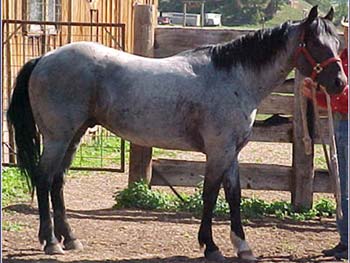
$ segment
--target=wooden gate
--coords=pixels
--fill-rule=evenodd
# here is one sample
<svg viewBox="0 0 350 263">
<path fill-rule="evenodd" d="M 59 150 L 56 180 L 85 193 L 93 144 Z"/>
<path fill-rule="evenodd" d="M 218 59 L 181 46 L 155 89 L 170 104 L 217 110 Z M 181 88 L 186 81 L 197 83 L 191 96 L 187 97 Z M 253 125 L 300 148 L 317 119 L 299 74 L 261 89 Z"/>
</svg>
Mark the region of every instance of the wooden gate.
<svg viewBox="0 0 350 263">
<path fill-rule="evenodd" d="M 125 50 L 125 24 L 108 23 L 64 22 L 33 21 L 13 20 L 2 20 L 2 51 L 2 121 L 2 140 L 3 144 L 2 161 L 3 165 L 16 165 L 16 160 L 15 147 L 13 130 L 7 124 L 6 112 L 16 76 L 23 65 L 30 59 L 37 57 L 66 44 L 79 41 L 92 41 L 100 43 L 113 48 Z M 74 160 L 72 169 L 98 170 L 124 172 L 125 168 L 125 142 L 99 126 L 88 130 L 84 137 Z"/>
</svg>

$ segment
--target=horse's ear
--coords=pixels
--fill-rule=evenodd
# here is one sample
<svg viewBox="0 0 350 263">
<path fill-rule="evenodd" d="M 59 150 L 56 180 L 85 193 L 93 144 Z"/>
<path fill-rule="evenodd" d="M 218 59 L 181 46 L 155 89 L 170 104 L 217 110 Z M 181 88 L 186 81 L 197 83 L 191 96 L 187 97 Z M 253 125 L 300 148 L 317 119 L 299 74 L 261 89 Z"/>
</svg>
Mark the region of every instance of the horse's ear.
<svg viewBox="0 0 350 263">
<path fill-rule="evenodd" d="M 305 24 L 311 24 L 313 20 L 314 21 L 317 18 L 318 14 L 318 7 L 316 4 L 310 11 L 306 20 L 305 19 Z"/>
<path fill-rule="evenodd" d="M 334 10 L 332 6 L 327 14 L 324 18 L 325 19 L 330 20 L 328 21 L 332 21 L 334 16 Z"/>
</svg>

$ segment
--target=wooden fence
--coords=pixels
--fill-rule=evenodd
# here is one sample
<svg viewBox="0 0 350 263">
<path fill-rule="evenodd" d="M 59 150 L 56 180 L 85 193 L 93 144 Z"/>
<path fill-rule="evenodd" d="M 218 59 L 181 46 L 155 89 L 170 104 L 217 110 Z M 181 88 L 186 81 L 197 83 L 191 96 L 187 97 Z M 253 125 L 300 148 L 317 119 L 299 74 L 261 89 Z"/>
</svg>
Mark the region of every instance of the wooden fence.
<svg viewBox="0 0 350 263">
<path fill-rule="evenodd" d="M 125 50 L 129 52 L 133 52 L 134 34 L 134 10 L 136 5 L 141 4 L 145 4 L 154 5 L 156 9 L 158 5 L 158 0 L 99 0 L 95 1 L 79 0 L 56 0 L 52 1 L 44 0 L 40 1 L 20 0 L 1 0 L 2 12 L 2 19 L 21 20 L 31 20 L 31 3 L 36 2 L 41 2 L 42 8 L 40 15 L 36 15 L 35 18 L 41 17 L 40 21 L 48 21 L 49 17 L 51 22 L 87 22 L 102 23 L 125 24 Z M 88 29 L 80 28 L 77 27 L 72 30 L 77 32 L 71 32 L 74 35 L 85 35 L 89 33 Z M 50 17 L 48 9 L 50 6 L 49 2 L 55 4 L 55 18 Z M 69 35 L 70 32 L 62 32 L 65 35 Z M 68 31 L 71 29 L 67 28 Z"/>
<path fill-rule="evenodd" d="M 297 80 L 289 79 L 264 100 L 258 109 L 258 114 L 284 115 L 287 121 L 277 125 L 268 125 L 263 121 L 255 121 L 251 141 L 264 142 L 293 143 L 293 166 L 266 164 L 246 163 L 240 165 L 241 183 L 243 189 L 291 191 L 293 207 L 298 210 L 304 207 L 310 208 L 313 200 L 313 192 L 333 192 L 327 170 L 315 170 L 313 165 L 314 151 L 308 156 L 305 152 L 305 147 L 302 141 L 303 135 L 300 102 L 306 109 L 307 103 L 305 97 L 299 97 L 298 86 L 302 79 L 298 75 Z M 211 29 L 160 27 L 155 29 L 154 52 L 154 57 L 164 57 L 173 55 L 179 52 L 206 44 L 213 44 L 228 41 L 240 35 L 251 32 L 246 30 Z M 152 172 L 151 185 L 159 185 L 190 186 L 195 186 L 203 180 L 206 163 L 197 161 L 157 159 L 152 161 Z M 325 134 L 328 134 L 325 115 L 321 111 L 322 120 Z M 320 143 L 319 135 L 315 133 L 314 143 Z M 149 165 L 146 160 L 145 165 Z"/>
</svg>

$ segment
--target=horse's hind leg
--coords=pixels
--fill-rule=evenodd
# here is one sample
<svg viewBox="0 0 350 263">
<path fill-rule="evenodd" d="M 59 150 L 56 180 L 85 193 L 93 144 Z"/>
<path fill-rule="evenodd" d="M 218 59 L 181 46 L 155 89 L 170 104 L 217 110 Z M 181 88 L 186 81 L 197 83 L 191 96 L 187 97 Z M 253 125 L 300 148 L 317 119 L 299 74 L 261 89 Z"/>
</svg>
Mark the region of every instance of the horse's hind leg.
<svg viewBox="0 0 350 263">
<path fill-rule="evenodd" d="M 245 240 L 245 236 L 242 225 L 241 220 L 240 208 L 241 196 L 241 192 L 239 174 L 239 167 L 237 158 L 231 163 L 230 168 L 225 171 L 224 176 L 223 183 L 225 192 L 225 196 L 230 208 L 231 228 L 231 241 L 237 251 L 238 256 L 243 259 L 249 261 L 255 261 L 256 259 L 253 254 L 248 244 Z"/>
<path fill-rule="evenodd" d="M 63 239 L 64 248 L 67 250 L 82 250 L 83 248 L 81 243 L 75 236 L 68 222 L 65 209 L 64 196 L 63 192 L 64 180 L 64 170 L 68 169 L 72 161 L 74 155 L 78 146 L 80 140 L 86 129 L 86 127 L 82 127 L 73 138 L 67 151 L 64 158 L 62 167 L 63 169 L 61 173 L 56 174 L 53 183 L 51 191 L 51 199 L 54 215 L 54 232 L 56 237 L 60 242 Z"/>
<path fill-rule="evenodd" d="M 39 210 L 40 219 L 39 236 L 39 241 L 43 244 L 45 244 L 44 251 L 48 254 L 62 254 L 63 251 L 58 242 L 57 238 L 55 237 L 52 223 L 50 215 L 49 192 L 53 183 L 54 176 L 62 171 L 61 165 L 65 155 L 65 153 L 69 145 L 69 141 L 63 139 L 61 140 L 50 140 L 44 139 L 44 148 L 43 153 L 40 159 L 36 181 L 36 187 Z"/>
<path fill-rule="evenodd" d="M 75 236 L 68 222 L 66 214 L 65 207 L 63 192 L 64 179 L 64 175 L 63 173 L 57 174 L 52 186 L 51 193 L 51 200 L 53 209 L 54 221 L 54 233 L 59 242 L 63 241 L 64 249 L 69 250 L 82 250 L 83 247 L 79 240 Z"/>
</svg>

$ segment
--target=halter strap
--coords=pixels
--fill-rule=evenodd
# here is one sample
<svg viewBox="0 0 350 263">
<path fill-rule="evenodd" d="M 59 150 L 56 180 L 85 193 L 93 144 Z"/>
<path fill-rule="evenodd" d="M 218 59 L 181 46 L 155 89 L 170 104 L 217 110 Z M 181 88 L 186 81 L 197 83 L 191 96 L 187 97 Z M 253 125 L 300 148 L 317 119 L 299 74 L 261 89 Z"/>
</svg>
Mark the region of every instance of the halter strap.
<svg viewBox="0 0 350 263">
<path fill-rule="evenodd" d="M 312 67 L 312 72 L 310 76 L 310 78 L 314 81 L 315 81 L 317 76 L 322 72 L 325 67 L 332 63 L 340 62 L 341 60 L 338 56 L 332 57 L 329 58 L 319 63 L 315 61 L 315 60 L 311 55 L 307 49 L 306 44 L 304 40 L 304 35 L 305 35 L 304 31 L 303 31 L 300 36 L 300 40 L 298 48 L 296 50 L 294 58 L 295 62 L 295 65 L 297 65 L 297 60 L 300 55 L 303 54 Z"/>
</svg>

